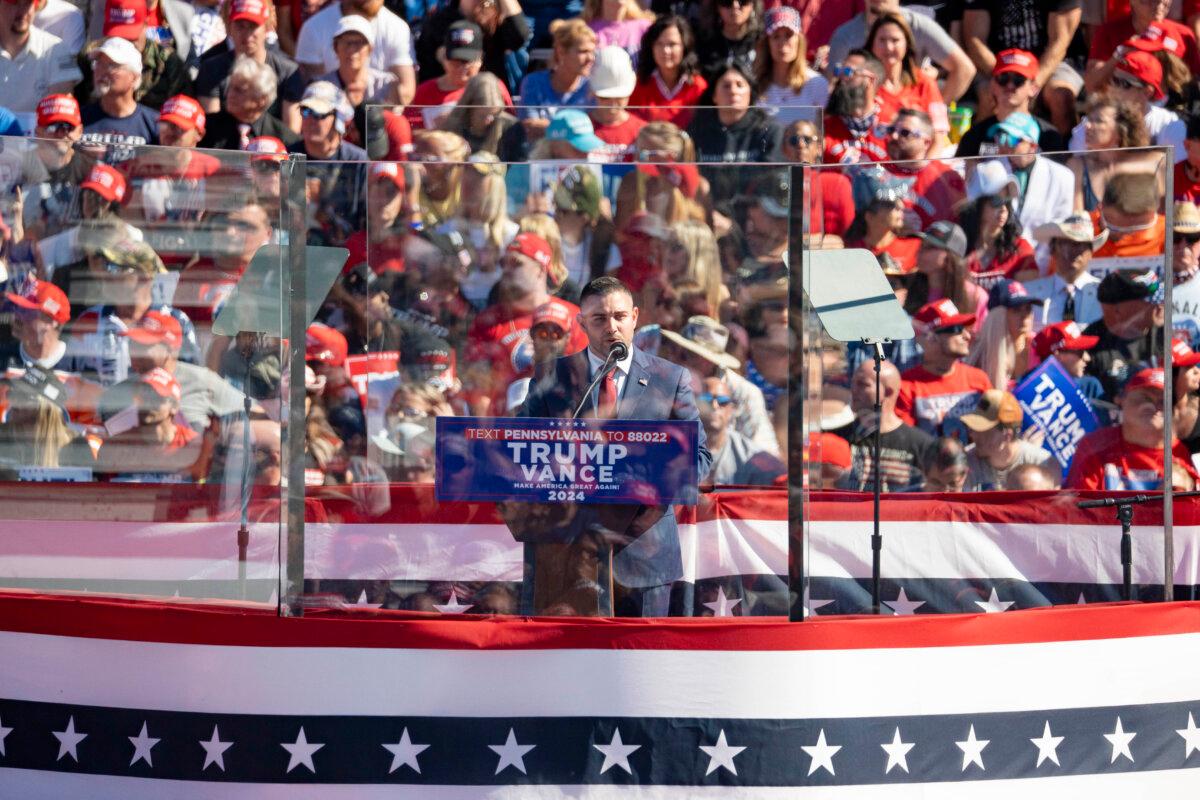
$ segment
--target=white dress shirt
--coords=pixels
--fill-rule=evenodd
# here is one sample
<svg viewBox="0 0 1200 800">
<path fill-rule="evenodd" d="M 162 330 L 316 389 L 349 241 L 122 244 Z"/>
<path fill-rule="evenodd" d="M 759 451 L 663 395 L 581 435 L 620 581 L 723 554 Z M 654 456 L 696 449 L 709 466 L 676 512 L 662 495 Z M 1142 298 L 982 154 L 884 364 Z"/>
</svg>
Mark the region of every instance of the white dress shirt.
<svg viewBox="0 0 1200 800">
<path fill-rule="evenodd" d="M 631 346 L 625 358 L 617 362 L 613 373 L 617 394 L 617 409 L 620 405 L 620 400 L 623 395 L 626 381 L 632 361 L 633 350 Z M 593 379 L 604 364 L 605 359 L 599 357 L 589 348 L 587 352 L 590 368 L 589 377 Z M 598 385 L 593 391 L 593 408 L 598 408 L 599 402 L 599 392 L 602 385 Z"/>
</svg>

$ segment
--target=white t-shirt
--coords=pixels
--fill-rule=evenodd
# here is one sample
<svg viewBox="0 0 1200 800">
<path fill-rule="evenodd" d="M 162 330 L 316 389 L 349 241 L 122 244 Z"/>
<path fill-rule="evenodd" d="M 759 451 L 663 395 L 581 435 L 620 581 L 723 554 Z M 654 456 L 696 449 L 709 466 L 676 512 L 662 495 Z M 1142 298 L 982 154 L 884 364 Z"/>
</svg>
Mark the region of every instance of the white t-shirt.
<svg viewBox="0 0 1200 800">
<path fill-rule="evenodd" d="M 25 130 L 32 130 L 36 124 L 36 108 L 39 101 L 48 94 L 51 86 L 62 83 L 78 83 L 83 77 L 76 63 L 75 54 L 58 37 L 32 26 L 26 48 L 13 55 L 0 48 L 0 101 L 15 114 Z"/>
<path fill-rule="evenodd" d="M 61 39 L 69 50 L 76 52 L 82 51 L 86 39 L 84 15 L 76 6 L 67 0 L 46 0 L 46 4 L 36 14 L 34 20 L 35 26 Z"/>
<path fill-rule="evenodd" d="M 296 46 L 296 60 L 302 64 L 323 64 L 325 71 L 337 70 L 338 62 L 333 47 L 333 36 L 343 15 L 340 2 L 333 2 L 303 23 Z M 413 66 L 413 59 L 411 33 L 408 24 L 393 12 L 383 7 L 370 22 L 376 42 L 371 53 L 370 66 L 380 70 L 389 71 L 398 66 Z"/>
<path fill-rule="evenodd" d="M 1173 112 L 1158 106 L 1151 105 L 1145 117 L 1146 125 L 1152 145 L 1157 146 L 1174 145 L 1175 163 L 1182 161 L 1187 157 L 1184 143 L 1186 136 L 1186 123 Z M 1084 128 L 1084 122 L 1080 121 L 1072 130 L 1070 145 L 1072 151 L 1086 150 Z"/>
<path fill-rule="evenodd" d="M 815 122 L 820 119 L 829 94 L 829 83 L 823 75 L 806 68 L 805 82 L 798 92 L 772 83 L 759 99 L 758 105 L 764 107 L 769 114 L 773 112 L 773 119 L 783 128 L 800 119 L 808 119 Z M 798 107 L 814 107 L 819 107 L 819 111 L 812 113 L 805 113 Z"/>
</svg>

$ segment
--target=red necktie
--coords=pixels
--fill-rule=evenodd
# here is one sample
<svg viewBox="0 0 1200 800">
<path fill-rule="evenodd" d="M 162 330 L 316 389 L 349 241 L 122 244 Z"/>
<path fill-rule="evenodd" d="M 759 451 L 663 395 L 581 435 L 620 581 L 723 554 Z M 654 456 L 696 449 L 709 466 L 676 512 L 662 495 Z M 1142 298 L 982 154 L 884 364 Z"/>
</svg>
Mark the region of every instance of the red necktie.
<svg viewBox="0 0 1200 800">
<path fill-rule="evenodd" d="M 617 390 L 615 378 L 615 369 L 607 373 L 601 384 L 597 412 L 597 416 L 601 418 L 611 418 L 615 417 L 617 401 Z"/>
</svg>

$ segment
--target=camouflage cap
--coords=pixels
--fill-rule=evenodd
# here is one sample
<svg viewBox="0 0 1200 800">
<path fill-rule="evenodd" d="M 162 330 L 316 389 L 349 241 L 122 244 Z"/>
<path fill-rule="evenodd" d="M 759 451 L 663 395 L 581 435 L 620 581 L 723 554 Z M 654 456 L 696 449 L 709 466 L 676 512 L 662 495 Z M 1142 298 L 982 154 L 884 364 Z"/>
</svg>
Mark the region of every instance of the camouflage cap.
<svg viewBox="0 0 1200 800">
<path fill-rule="evenodd" d="M 153 248 L 143 242 L 127 239 L 99 249 L 99 255 L 111 263 L 124 267 L 132 267 L 137 269 L 145 275 L 153 275 L 165 273 L 166 269 L 162 261 Z"/>
</svg>

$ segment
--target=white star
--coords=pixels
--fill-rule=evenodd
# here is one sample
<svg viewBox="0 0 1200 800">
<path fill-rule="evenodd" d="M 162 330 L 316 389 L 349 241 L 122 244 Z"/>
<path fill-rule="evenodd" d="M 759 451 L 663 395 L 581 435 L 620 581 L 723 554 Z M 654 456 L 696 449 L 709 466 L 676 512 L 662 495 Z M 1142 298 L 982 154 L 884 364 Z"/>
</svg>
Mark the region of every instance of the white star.
<svg viewBox="0 0 1200 800">
<path fill-rule="evenodd" d="M 966 741 L 956 742 L 956 745 L 962 750 L 963 754 L 962 771 L 965 771 L 969 765 L 973 763 L 979 766 L 981 770 L 985 769 L 982 757 L 982 751 L 990 742 L 990 740 L 977 740 L 973 725 L 971 725 L 969 731 L 968 737 Z"/>
<path fill-rule="evenodd" d="M 501 745 L 489 745 L 488 747 L 500 756 L 498 764 L 494 774 L 498 775 L 508 766 L 516 767 L 522 774 L 527 774 L 523 760 L 524 756 L 534 749 L 537 745 L 520 745 L 516 739 L 514 729 L 510 728 L 505 744 Z"/>
<path fill-rule="evenodd" d="M 732 610 L 741 603 L 741 598 L 727 598 L 722 587 L 718 586 L 718 592 L 717 599 L 712 602 L 704 602 L 703 605 L 712 610 L 715 617 L 728 617 L 733 616 Z"/>
<path fill-rule="evenodd" d="M 897 600 L 893 601 L 882 601 L 884 605 L 892 609 L 895 615 L 911 615 L 915 614 L 916 609 L 925 604 L 925 601 L 921 601 L 909 600 L 903 587 L 901 586 Z"/>
<path fill-rule="evenodd" d="M 1041 738 L 1031 738 L 1030 740 L 1038 749 L 1037 767 L 1040 767 L 1044 760 L 1049 759 L 1056 765 L 1061 766 L 1057 754 L 1057 748 L 1065 737 L 1061 736 L 1053 736 L 1051 730 L 1048 720 L 1045 723 L 1043 734 Z"/>
<path fill-rule="evenodd" d="M 640 748 L 640 745 L 628 745 L 623 743 L 619 729 L 615 729 L 611 742 L 607 745 L 593 744 L 593 747 L 604 755 L 604 760 L 599 773 L 603 774 L 614 765 L 624 769 L 627 773 L 632 774 L 628 759 L 631 754 Z"/>
<path fill-rule="evenodd" d="M 59 752 L 56 761 L 61 759 L 68 754 L 78 763 L 77 746 L 88 734 L 75 732 L 73 716 L 71 716 L 64 732 L 53 732 L 53 735 L 59 740 L 60 744 Z"/>
<path fill-rule="evenodd" d="M 474 606 L 471 604 L 459 604 L 456 591 L 453 586 L 450 592 L 450 596 L 446 604 L 434 604 L 434 606 L 440 613 L 453 614 L 463 613 Z"/>
<path fill-rule="evenodd" d="M 416 744 L 411 741 L 407 728 L 405 726 L 399 741 L 395 744 L 383 744 L 382 746 L 394 755 L 389 771 L 390 775 L 402 766 L 410 766 L 417 774 L 421 772 L 417 757 L 420 753 L 429 748 L 429 744 Z"/>
<path fill-rule="evenodd" d="M 889 773 L 892 768 L 898 766 L 908 774 L 907 759 L 907 754 L 915 745 L 915 743 L 907 743 L 902 740 L 899 729 L 897 726 L 892 742 L 881 744 L 888 756 L 885 774 Z"/>
<path fill-rule="evenodd" d="M 158 738 L 149 737 L 148 732 L 147 724 L 144 720 L 140 733 L 135 737 L 127 737 L 135 747 L 134 753 L 130 763 L 130 767 L 139 760 L 145 760 L 148 766 L 152 766 L 151 749 L 161 740 Z"/>
<path fill-rule="evenodd" d="M 811 759 L 808 775 L 811 776 L 818 768 L 825 768 L 831 775 L 835 775 L 833 764 L 833 756 L 843 747 L 827 744 L 824 732 L 821 728 L 816 745 L 810 746 L 801 746 L 801 748 Z"/>
<path fill-rule="evenodd" d="M 366 600 L 368 599 L 364 588 L 361 592 L 359 597 L 353 605 L 355 607 L 376 609 L 381 608 L 382 604 L 370 603 Z"/>
<path fill-rule="evenodd" d="M 811 616 L 816 615 L 817 609 L 821 608 L 834 602 L 832 599 L 811 599 L 810 587 L 806 587 L 804 593 L 804 616 Z"/>
<path fill-rule="evenodd" d="M 0 756 L 6 756 L 5 745 L 5 739 L 13 730 L 13 728 L 3 726 L 2 721 L 0 721 Z"/>
<path fill-rule="evenodd" d="M 1188 727 L 1185 729 L 1177 729 L 1176 733 L 1182 737 L 1185 741 L 1185 760 L 1189 757 L 1193 750 L 1200 751 L 1200 729 L 1195 726 L 1192 713 L 1189 711 L 1188 720 Z M 2 745 L 2 738 L 0 738 L 0 754 L 3 754 Z M 0 734 L 6 729 L 0 728 Z"/>
<path fill-rule="evenodd" d="M 1076 604 L 1087 604 L 1087 600 L 1086 600 L 1083 592 L 1081 590 Z"/>
<path fill-rule="evenodd" d="M 997 594 L 997 590 L 993 586 L 988 601 L 974 601 L 985 613 L 998 613 L 1006 611 L 1010 607 L 1015 604 L 1015 601 L 1000 601 Z"/>
<path fill-rule="evenodd" d="M 1108 740 L 1112 747 L 1112 752 L 1110 763 L 1114 763 L 1120 755 L 1128 758 L 1131 763 L 1134 761 L 1130 748 L 1130 744 L 1133 738 L 1137 735 L 1136 732 L 1126 732 L 1123 730 L 1122 723 L 1118 715 L 1115 731 L 1110 734 L 1104 734 L 1104 737 Z"/>
<path fill-rule="evenodd" d="M 233 741 L 224 742 L 219 739 L 218 725 L 214 725 L 214 729 L 210 740 L 206 741 L 200 740 L 199 745 L 204 748 L 206 754 L 202 771 L 207 769 L 210 765 L 215 764 L 223 771 L 225 770 L 223 759 L 223 753 L 231 747 L 234 743 Z"/>
<path fill-rule="evenodd" d="M 728 769 L 732 774 L 737 775 L 737 771 L 733 759 L 747 748 L 743 746 L 738 747 L 730 746 L 727 742 L 725 732 L 721 728 L 716 745 L 702 745 L 698 747 L 711 759 L 705 774 L 710 774 L 721 767 Z"/>
<path fill-rule="evenodd" d="M 315 774 L 315 767 L 313 761 L 313 754 L 325 745 L 321 743 L 310 743 L 306 740 L 306 736 L 303 727 L 301 727 L 296 742 L 291 744 L 281 743 L 281 746 L 289 752 L 290 756 L 286 772 L 290 772 L 299 765 L 303 765 Z"/>
</svg>

